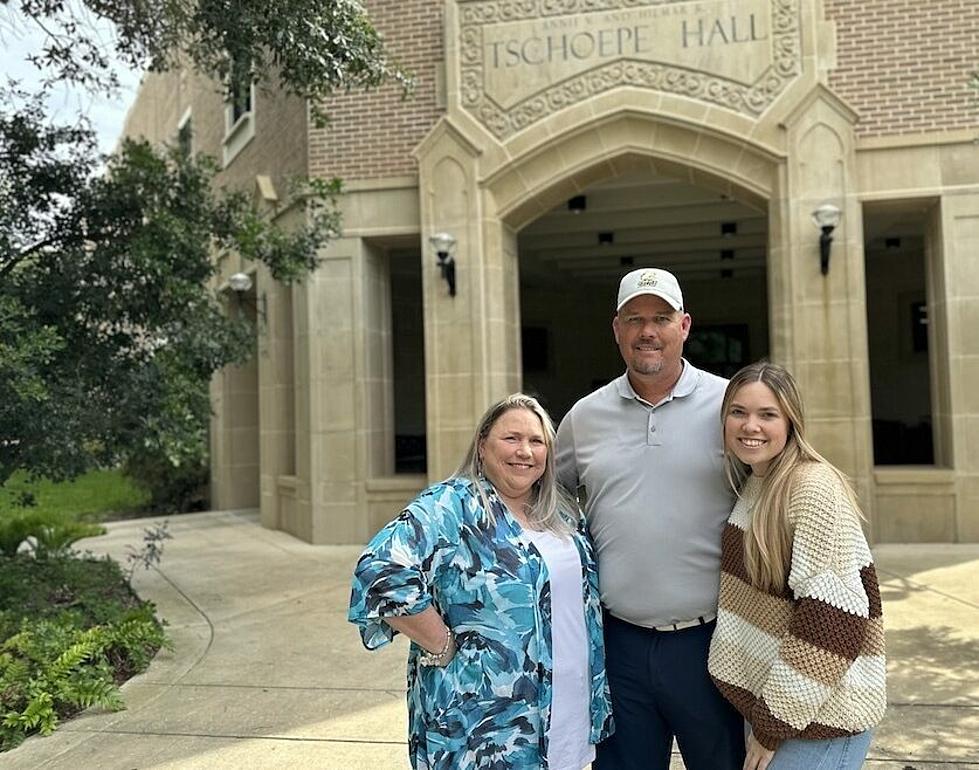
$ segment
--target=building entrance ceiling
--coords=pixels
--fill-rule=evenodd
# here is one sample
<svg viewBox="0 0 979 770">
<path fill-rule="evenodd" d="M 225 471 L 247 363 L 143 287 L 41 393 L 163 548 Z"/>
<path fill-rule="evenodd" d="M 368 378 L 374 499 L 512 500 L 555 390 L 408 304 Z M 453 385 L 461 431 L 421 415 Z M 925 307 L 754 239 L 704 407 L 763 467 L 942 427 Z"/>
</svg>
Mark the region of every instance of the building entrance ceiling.
<svg viewBox="0 0 979 770">
<path fill-rule="evenodd" d="M 556 275 L 578 281 L 608 283 L 634 267 L 657 266 L 672 270 L 682 283 L 686 280 L 705 280 L 724 276 L 740 278 L 764 274 L 767 248 L 767 213 L 713 190 L 668 177 L 655 177 L 647 172 L 621 176 L 584 190 L 584 209 L 576 213 L 567 205 L 558 206 L 523 229 L 518 239 L 522 281 L 552 280 Z"/>
</svg>

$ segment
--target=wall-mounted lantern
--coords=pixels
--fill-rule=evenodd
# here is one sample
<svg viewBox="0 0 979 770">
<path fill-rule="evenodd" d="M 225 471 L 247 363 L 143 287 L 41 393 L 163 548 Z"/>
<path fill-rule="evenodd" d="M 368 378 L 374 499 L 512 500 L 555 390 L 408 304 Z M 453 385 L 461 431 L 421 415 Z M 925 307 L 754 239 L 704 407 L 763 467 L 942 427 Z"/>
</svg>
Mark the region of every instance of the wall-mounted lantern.
<svg viewBox="0 0 979 770">
<path fill-rule="evenodd" d="M 456 296 L 455 262 L 452 252 L 456 243 L 455 237 L 446 232 L 440 232 L 431 236 L 429 240 L 437 256 L 437 263 L 440 269 L 441 277 L 447 282 L 450 296 Z"/>
<path fill-rule="evenodd" d="M 236 272 L 228 278 L 228 286 L 234 293 L 240 313 L 249 308 L 253 311 L 256 317 L 264 325 L 267 316 L 266 297 L 264 292 L 261 297 L 261 307 L 259 307 L 258 298 L 246 302 L 246 296 L 253 286 L 252 276 L 244 272 Z"/>
<path fill-rule="evenodd" d="M 820 230 L 819 245 L 821 275 L 828 275 L 830 253 L 832 240 L 832 233 L 839 224 L 842 214 L 841 210 L 836 206 L 830 203 L 823 203 L 812 212 L 812 220 Z"/>
<path fill-rule="evenodd" d="M 242 272 L 238 272 L 229 277 L 229 286 L 236 294 L 239 300 L 243 294 L 249 291 L 253 284 L 251 277 L 246 273 Z"/>
</svg>

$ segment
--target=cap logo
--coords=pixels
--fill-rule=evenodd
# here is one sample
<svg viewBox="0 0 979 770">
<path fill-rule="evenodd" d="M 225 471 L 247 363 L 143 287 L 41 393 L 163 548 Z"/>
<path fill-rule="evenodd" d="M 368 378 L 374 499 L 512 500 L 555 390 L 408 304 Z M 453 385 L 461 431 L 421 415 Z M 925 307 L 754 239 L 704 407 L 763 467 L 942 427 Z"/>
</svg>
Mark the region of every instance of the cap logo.
<svg viewBox="0 0 979 770">
<path fill-rule="evenodd" d="M 657 285 L 658 281 L 654 273 L 644 273 L 640 278 L 638 282 L 637 287 L 652 287 Z"/>
</svg>

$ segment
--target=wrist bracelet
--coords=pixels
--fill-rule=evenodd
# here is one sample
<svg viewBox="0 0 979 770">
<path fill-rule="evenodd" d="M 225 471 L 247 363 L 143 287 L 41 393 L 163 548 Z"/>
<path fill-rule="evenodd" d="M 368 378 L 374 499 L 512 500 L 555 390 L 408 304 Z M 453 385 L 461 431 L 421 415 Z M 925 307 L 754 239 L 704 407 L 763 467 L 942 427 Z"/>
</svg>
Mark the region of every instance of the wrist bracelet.
<svg viewBox="0 0 979 770">
<path fill-rule="evenodd" d="M 442 649 L 437 653 L 429 653 L 419 656 L 418 661 L 421 666 L 438 666 L 442 665 L 444 659 L 450 649 L 453 637 L 451 629 L 446 624 L 446 634 L 444 643 Z"/>
</svg>

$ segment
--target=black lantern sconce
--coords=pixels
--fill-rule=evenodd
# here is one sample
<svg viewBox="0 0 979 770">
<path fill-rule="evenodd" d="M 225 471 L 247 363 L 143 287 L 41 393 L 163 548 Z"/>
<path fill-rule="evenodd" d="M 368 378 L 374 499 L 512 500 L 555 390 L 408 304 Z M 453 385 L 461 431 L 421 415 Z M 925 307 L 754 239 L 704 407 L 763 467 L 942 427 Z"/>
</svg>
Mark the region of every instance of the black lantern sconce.
<svg viewBox="0 0 979 770">
<path fill-rule="evenodd" d="M 440 232 L 431 236 L 429 240 L 436 253 L 438 264 L 442 278 L 448 283 L 449 295 L 454 297 L 456 293 L 455 260 L 451 253 L 455 246 L 457 240 L 450 233 Z"/>
<path fill-rule="evenodd" d="M 840 221 L 842 213 L 838 207 L 829 203 L 824 203 L 812 212 L 812 219 L 821 232 L 819 239 L 820 269 L 823 276 L 828 275 L 830 254 L 832 240 L 832 234 Z"/>
</svg>

